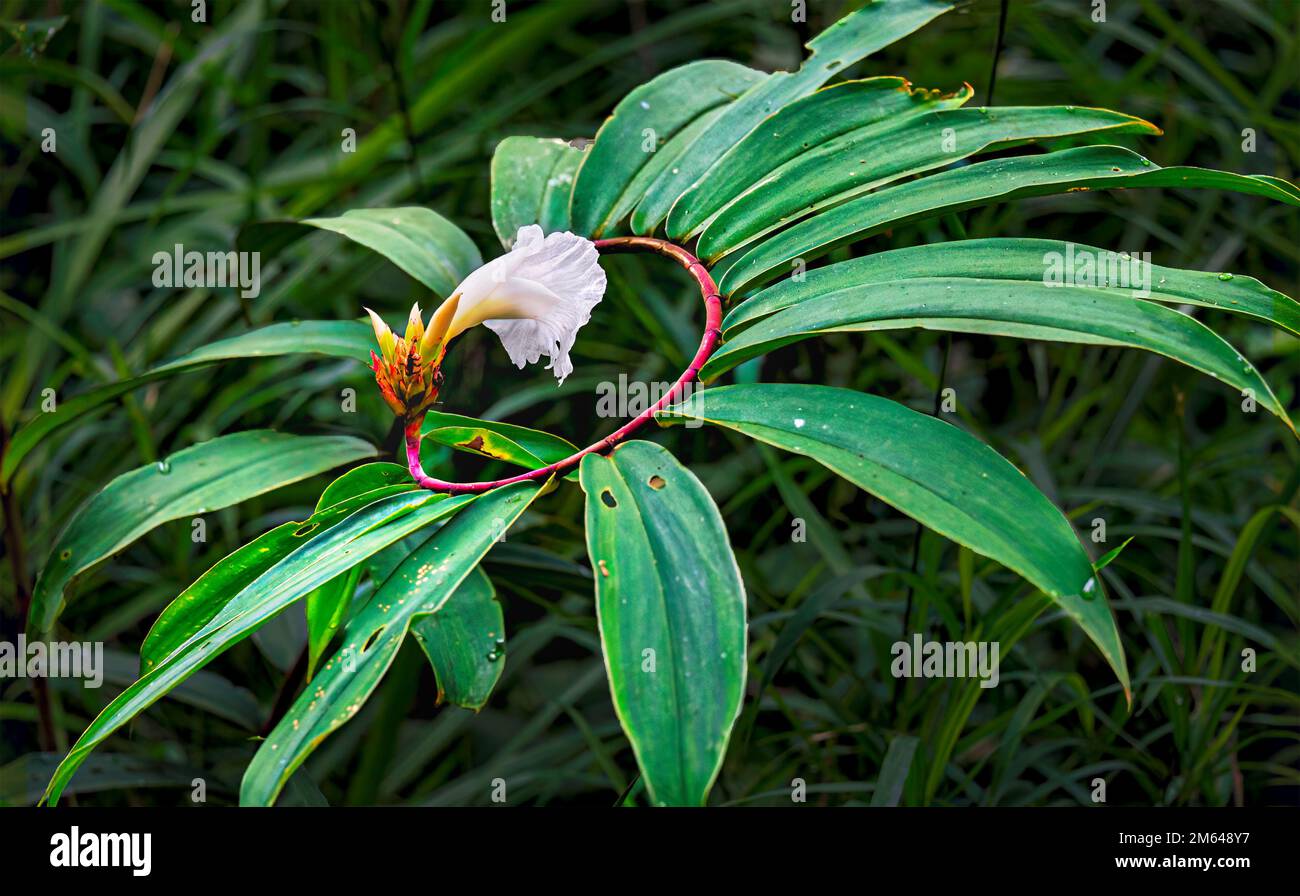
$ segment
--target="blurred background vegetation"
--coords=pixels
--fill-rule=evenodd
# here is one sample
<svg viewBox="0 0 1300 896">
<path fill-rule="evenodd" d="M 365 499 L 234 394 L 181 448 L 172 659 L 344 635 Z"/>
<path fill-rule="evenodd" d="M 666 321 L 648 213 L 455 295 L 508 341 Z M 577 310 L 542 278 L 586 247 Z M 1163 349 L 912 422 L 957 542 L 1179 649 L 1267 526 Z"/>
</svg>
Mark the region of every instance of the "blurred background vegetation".
<svg viewBox="0 0 1300 896">
<path fill-rule="evenodd" d="M 1014 460 L 1087 536 L 1104 519 L 1107 540 L 1094 555 L 1134 539 L 1105 573 L 1135 682 L 1132 711 L 1095 648 L 1056 612 L 1022 615 L 1035 601 L 1021 580 L 933 535 L 814 464 L 710 429 L 652 433 L 703 479 L 723 511 L 749 592 L 751 661 L 747 701 L 712 803 L 789 805 L 792 779 L 805 780 L 810 804 L 870 803 L 891 742 L 904 763 L 903 804 L 1092 804 L 1093 778 L 1105 778 L 1109 804 L 1300 804 L 1300 552 L 1295 528 L 1300 451 L 1281 425 L 1218 383 L 1156 356 L 1114 349 L 965 336 L 899 331 L 841 335 L 780 350 L 742 376 L 857 387 L 932 411 L 940 378 L 957 393 L 956 421 Z M 395 321 L 426 294 L 379 256 L 324 233 L 263 262 L 261 296 L 243 301 L 230 289 L 154 289 L 151 256 L 172 247 L 230 249 L 243 224 L 372 206 L 427 205 L 458 222 L 491 258 L 488 163 L 496 142 L 511 134 L 589 138 L 625 92 L 673 65 L 720 56 L 765 69 L 796 67 L 803 43 L 857 4 L 807 0 L 807 22 L 792 22 L 787 0 L 507 0 L 505 23 L 492 22 L 490 0 L 210 0 L 199 23 L 186 2 L 0 2 L 0 196 L 0 419 L 7 434 L 39 412 L 42 389 L 68 396 L 268 321 L 357 317 L 364 303 Z M 481 714 L 436 706 L 433 676 L 415 644 L 407 643 L 374 699 L 309 760 L 281 802 L 487 804 L 492 778 L 505 778 L 511 803 L 609 805 L 639 801 L 633 757 L 614 717 L 599 656 L 578 489 L 564 488 L 538 503 L 485 562 L 505 606 L 509 647 L 501 686 Z M 1300 4 L 1290 0 L 1108 0 L 1100 23 L 1092 0 L 1011 0 L 993 85 L 1000 2 L 977 0 L 858 66 L 849 75 L 903 74 L 922 87 L 975 87 L 974 105 L 1067 103 L 1111 108 L 1155 121 L 1166 135 L 1132 144 L 1161 165 L 1189 164 L 1298 179 L 1300 142 Z M 0 632 L 15 639 L 19 598 L 70 513 L 115 475 L 217 434 L 258 427 L 359 434 L 392 449 L 391 419 L 361 364 L 288 358 L 226 365 L 145 387 L 44 443 L 18 473 L 8 529 L 0 585 Z M 192 544 L 188 519 L 163 526 L 78 584 L 59 637 L 105 641 L 109 677 L 100 691 L 51 680 L 45 729 L 28 680 L 0 680 L 0 803 L 33 803 L 68 744 L 136 671 L 138 647 L 157 612 L 211 564 L 271 526 L 310 512 L 325 476 L 208 516 L 208 542 Z M 232 803 L 255 741 L 294 696 L 304 631 L 299 608 L 242 643 L 111 740 L 79 773 L 70 790 L 81 804 L 190 804 L 192 778 L 206 778 L 210 803 Z M 699 341 L 698 297 L 681 271 L 653 258 L 609 259 L 610 291 L 572 353 L 577 370 L 560 389 L 544 370 L 515 371 L 493 335 L 480 329 L 456 345 L 442 409 L 541 427 L 585 445 L 610 427 L 593 412 L 601 380 L 672 381 Z M 965 215 L 970 236 L 1051 236 L 1121 251 L 1150 251 L 1156 264 L 1247 273 L 1292 296 L 1300 294 L 1300 219 L 1290 207 L 1228 193 L 1146 190 L 1034 198 Z M 1022 629 L 996 689 L 889 677 L 889 645 L 906 632 L 953 641 Z M 1252 359 L 1294 411 L 1300 355 L 1289 336 L 1225 314 L 1213 325 Z M 952 221 L 913 226 L 854 248 L 854 253 L 928 241 Z M 431 461 L 461 479 L 491 470 L 460 454 Z M 40 151 L 44 127 L 56 128 L 57 153 Z M 341 409 L 344 388 L 358 389 L 357 413 Z M 357 152 L 342 153 L 343 128 L 356 129 Z M 1242 672 L 1241 649 L 1257 650 L 1256 668 Z M 807 541 L 792 540 L 794 518 L 807 522 Z"/>
</svg>

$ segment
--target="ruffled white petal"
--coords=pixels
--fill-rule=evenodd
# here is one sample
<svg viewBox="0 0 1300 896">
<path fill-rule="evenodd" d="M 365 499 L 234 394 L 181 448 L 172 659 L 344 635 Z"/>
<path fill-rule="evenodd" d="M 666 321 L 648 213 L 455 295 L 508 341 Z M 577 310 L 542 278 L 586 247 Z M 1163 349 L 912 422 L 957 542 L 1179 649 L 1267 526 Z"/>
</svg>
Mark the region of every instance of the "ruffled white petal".
<svg viewBox="0 0 1300 896">
<path fill-rule="evenodd" d="M 469 275 L 458 287 L 459 306 L 447 334 L 448 340 L 472 326 L 482 323 L 497 333 L 513 363 L 521 368 L 546 356 L 551 360 L 546 369 L 552 369 L 561 383 L 573 369 L 569 355 L 579 329 L 588 322 L 593 308 L 603 298 L 607 277 L 598 262 L 598 253 L 593 242 L 565 231 L 544 236 L 539 225 L 521 227 L 511 252 L 492 260 Z"/>
</svg>

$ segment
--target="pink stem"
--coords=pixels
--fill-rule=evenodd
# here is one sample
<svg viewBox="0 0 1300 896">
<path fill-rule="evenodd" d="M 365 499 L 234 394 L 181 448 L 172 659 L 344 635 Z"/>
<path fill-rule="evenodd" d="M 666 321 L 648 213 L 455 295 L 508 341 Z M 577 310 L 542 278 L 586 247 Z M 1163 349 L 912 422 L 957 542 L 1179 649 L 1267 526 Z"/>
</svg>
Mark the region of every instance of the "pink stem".
<svg viewBox="0 0 1300 896">
<path fill-rule="evenodd" d="M 536 480 L 567 472 L 574 467 L 588 454 L 608 451 L 649 422 L 655 414 L 682 395 L 689 384 L 697 380 L 700 369 L 715 350 L 721 336 L 722 304 L 715 282 L 703 264 L 688 251 L 668 241 L 651 237 L 628 236 L 597 240 L 594 245 L 601 251 L 615 253 L 620 252 L 651 251 L 674 260 L 684 267 L 699 283 L 706 309 L 705 330 L 698 350 L 688 367 L 659 401 L 603 439 L 560 461 L 510 477 L 492 481 L 468 483 L 448 482 L 431 477 L 423 472 L 420 461 L 421 428 L 424 418 L 423 413 L 409 420 L 405 428 L 408 467 L 416 482 L 423 488 L 452 494 L 479 493 L 512 483 Z"/>
</svg>

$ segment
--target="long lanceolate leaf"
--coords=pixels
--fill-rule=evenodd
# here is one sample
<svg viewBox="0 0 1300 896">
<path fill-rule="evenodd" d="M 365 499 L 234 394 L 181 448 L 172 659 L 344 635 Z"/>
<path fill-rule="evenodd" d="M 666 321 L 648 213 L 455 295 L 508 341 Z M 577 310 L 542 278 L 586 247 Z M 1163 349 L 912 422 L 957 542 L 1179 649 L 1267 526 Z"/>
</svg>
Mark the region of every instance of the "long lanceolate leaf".
<svg viewBox="0 0 1300 896">
<path fill-rule="evenodd" d="M 143 672 L 153 668 L 203 628 L 242 590 L 306 541 L 347 518 L 356 511 L 384 497 L 417 489 L 405 467 L 389 463 L 371 463 L 354 468 L 330 484 L 321 495 L 316 511 L 306 520 L 285 522 L 236 550 L 213 566 L 169 604 L 151 626 L 140 652 L 140 667 Z M 309 614 L 311 602 L 333 586 L 331 582 L 318 588 L 308 596 Z M 313 630 L 309 619 L 309 646 Z"/>
<path fill-rule="evenodd" d="M 782 164 L 849 132 L 883 122 L 898 122 L 930 110 L 961 107 L 973 94 L 969 84 L 950 94 L 915 88 L 905 79 L 892 75 L 845 82 L 824 88 L 784 107 L 765 120 L 730 150 L 675 202 L 664 226 L 669 238 L 680 243 L 694 236 L 712 216 L 735 198 L 752 189 Z"/>
<path fill-rule="evenodd" d="M 353 209 L 337 217 L 255 222 L 240 232 L 239 245 L 267 253 L 280 249 L 314 229 L 337 233 L 380 254 L 439 296 L 447 298 L 464 277 L 482 264 L 482 258 L 473 240 L 456 225 L 433 210 L 422 207 L 397 207 L 393 208 Z"/>
<path fill-rule="evenodd" d="M 723 760 L 731 730 L 741 705 L 745 673 L 746 612 L 743 586 L 720 514 L 705 488 L 661 446 L 634 440 L 619 447 L 608 457 L 587 455 L 580 468 L 581 485 L 586 495 L 587 544 L 595 574 L 598 621 L 614 707 L 636 755 L 652 800 L 662 805 L 698 805 L 704 802 Z"/>
<path fill-rule="evenodd" d="M 492 545 L 518 517 L 541 489 L 535 483 L 521 483 L 488 492 L 431 536 L 398 566 L 348 626 L 345 642 L 259 748 L 245 773 L 240 794 L 241 805 L 271 805 L 288 778 L 321 742 L 356 713 L 385 674 L 414 620 L 439 611 L 447 601 L 460 597 L 460 587 Z M 486 655 L 495 650 L 500 631 L 482 631 L 454 648 Z"/>
<path fill-rule="evenodd" d="M 1107 110 L 1059 106 L 964 109 L 937 109 L 921 115 L 896 117 L 854 130 L 797 156 L 762 178 L 750 190 L 716 214 L 704 231 L 698 245 L 699 255 L 717 259 L 797 219 L 907 176 L 941 167 L 987 150 L 1040 140 L 1087 134 L 1159 133 L 1159 129 L 1143 120 Z"/>
<path fill-rule="evenodd" d="M 56 410 L 38 415 L 16 432 L 0 463 L 0 488 L 6 488 L 22 460 L 41 442 L 57 430 L 111 400 L 148 383 L 200 369 L 225 360 L 297 354 L 317 354 L 355 359 L 364 362 L 374 339 L 371 327 L 358 321 L 305 321 L 271 325 L 207 345 L 137 376 L 103 386 L 58 402 Z"/>
<path fill-rule="evenodd" d="M 28 623 L 30 631 L 43 632 L 51 629 L 64 606 L 64 589 L 71 580 L 165 522 L 213 511 L 376 453 L 368 442 L 345 436 L 296 436 L 263 429 L 222 436 L 183 450 L 165 460 L 133 470 L 114 479 L 79 510 L 55 544 L 34 588 Z"/>
<path fill-rule="evenodd" d="M 927 277 L 846 288 L 796 304 L 765 318 L 726 343 L 701 370 L 703 379 L 712 379 L 745 360 L 801 339 L 823 333 L 898 329 L 911 327 L 1144 349 L 1172 358 L 1245 392 L 1249 390 L 1267 408 L 1295 431 L 1287 412 L 1255 367 L 1208 327 L 1172 308 L 1135 298 L 1128 290 L 1057 286 L 1042 282 Z"/>
<path fill-rule="evenodd" d="M 810 270 L 799 280 L 787 279 L 768 287 L 732 309 L 723 322 L 724 336 L 730 336 L 765 316 L 839 290 L 918 278 L 965 278 L 1036 283 L 1055 281 L 1066 286 L 1100 286 L 1166 304 L 1189 304 L 1256 318 L 1300 336 L 1300 303 L 1250 277 L 1220 272 L 1191 271 L 1155 265 L 1136 257 L 1081 244 L 1022 237 L 963 240 L 904 248 L 879 253 Z"/>
<path fill-rule="evenodd" d="M 809 55 L 797 72 L 775 72 L 737 99 L 709 129 L 702 133 L 675 164 L 650 185 L 637 209 L 636 218 L 649 233 L 665 219 L 675 201 L 730 149 L 770 115 L 790 103 L 812 93 L 847 67 L 914 31 L 952 8 L 950 4 L 935 0 L 877 0 L 843 18 L 808 43 Z"/>
<path fill-rule="evenodd" d="M 751 384 L 705 390 L 660 414 L 661 421 L 696 419 L 723 426 L 784 449 L 808 456 L 942 535 L 1008 567 L 1041 590 L 1093 639 L 1128 693 L 1129 678 L 1116 625 L 1089 558 L 1065 517 L 1022 473 L 992 449 L 956 427 L 883 398 L 828 386 Z"/>
<path fill-rule="evenodd" d="M 796 261 L 808 262 L 836 248 L 908 222 L 993 202 L 1079 190 L 1150 187 L 1173 187 L 1222 189 L 1260 196 L 1300 206 L 1300 189 L 1283 180 L 1263 175 L 1242 175 L 1189 167 L 1160 168 L 1139 155 L 1121 147 L 1099 146 L 980 162 L 881 190 L 833 207 L 758 242 L 728 266 L 719 283 L 724 295 L 737 296 L 747 289 L 789 272 Z"/>
<path fill-rule="evenodd" d="M 593 238 L 609 234 L 635 207 L 643 195 L 629 188 L 638 173 L 660 147 L 699 116 L 738 97 L 765 76 L 754 70 L 726 60 L 703 60 L 671 69 L 628 93 L 598 131 L 594 144 L 588 149 L 574 185 L 570 213 L 574 232 Z"/>
<path fill-rule="evenodd" d="M 113 700 L 85 731 L 57 769 L 46 790 L 45 799 L 53 805 L 80 764 L 98 744 L 208 662 L 306 594 L 367 557 L 410 534 L 452 514 L 473 500 L 472 496 L 450 497 L 422 492 L 389 496 L 357 511 L 341 523 L 310 539 L 246 586 L 200 630 Z"/>
</svg>

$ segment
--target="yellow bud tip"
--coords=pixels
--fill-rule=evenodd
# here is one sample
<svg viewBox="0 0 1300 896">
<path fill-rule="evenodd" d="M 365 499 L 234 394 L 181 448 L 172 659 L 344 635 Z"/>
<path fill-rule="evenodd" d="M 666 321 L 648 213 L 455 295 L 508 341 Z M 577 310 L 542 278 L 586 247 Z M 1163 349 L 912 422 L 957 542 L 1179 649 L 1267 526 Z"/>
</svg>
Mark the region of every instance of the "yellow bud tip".
<svg viewBox="0 0 1300 896">
<path fill-rule="evenodd" d="M 408 321 L 405 333 L 405 338 L 408 343 L 413 343 L 419 341 L 425 332 L 422 320 L 422 317 L 418 302 L 413 305 L 408 317 Z"/>
<path fill-rule="evenodd" d="M 370 318 L 381 353 L 385 361 L 390 363 L 394 360 L 395 346 L 395 336 L 387 325 L 374 311 L 368 308 L 364 308 Z"/>
<path fill-rule="evenodd" d="M 461 294 L 457 293 L 452 296 L 442 303 L 432 316 L 428 327 L 425 331 L 420 343 L 420 352 L 422 357 L 433 360 L 440 349 L 448 339 L 448 330 L 456 314 Z"/>
</svg>

